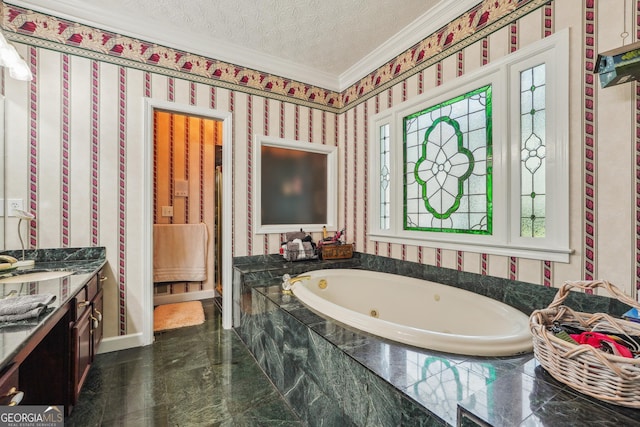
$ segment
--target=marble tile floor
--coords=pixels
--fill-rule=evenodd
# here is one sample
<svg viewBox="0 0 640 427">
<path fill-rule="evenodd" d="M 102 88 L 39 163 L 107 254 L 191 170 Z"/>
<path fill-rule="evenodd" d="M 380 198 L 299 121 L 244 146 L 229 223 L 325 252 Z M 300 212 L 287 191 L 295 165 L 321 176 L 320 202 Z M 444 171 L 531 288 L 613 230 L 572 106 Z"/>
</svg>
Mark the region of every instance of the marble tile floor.
<svg viewBox="0 0 640 427">
<path fill-rule="evenodd" d="M 98 355 L 89 373 L 78 402 L 71 415 L 65 421 L 65 426 L 155 426 L 301 426 L 302 424 L 265 375 L 234 331 L 221 329 L 221 311 L 211 299 L 203 302 L 206 320 L 205 324 L 157 333 L 154 345 Z"/>
</svg>

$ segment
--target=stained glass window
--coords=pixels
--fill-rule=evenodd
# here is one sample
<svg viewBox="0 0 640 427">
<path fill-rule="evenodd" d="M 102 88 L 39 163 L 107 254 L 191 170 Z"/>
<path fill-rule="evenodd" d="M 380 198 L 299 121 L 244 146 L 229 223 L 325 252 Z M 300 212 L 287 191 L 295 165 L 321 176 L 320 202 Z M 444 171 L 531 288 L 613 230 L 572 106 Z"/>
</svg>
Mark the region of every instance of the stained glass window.
<svg viewBox="0 0 640 427">
<path fill-rule="evenodd" d="M 390 173 L 390 155 L 389 124 L 386 124 L 379 127 L 379 134 L 380 174 L 380 192 L 379 196 L 380 204 L 380 229 L 387 230 L 390 228 L 390 208 L 391 210 L 390 193 L 391 178 Z"/>
<path fill-rule="evenodd" d="M 491 86 L 488 85 L 404 117 L 403 122 L 404 146 L 404 230 L 448 232 L 475 234 L 492 234 L 492 170 L 491 159 L 492 151 Z"/>
<path fill-rule="evenodd" d="M 457 78 L 450 74 L 440 85 L 377 113 L 369 119 L 370 153 L 368 188 L 372 220 L 368 229 L 370 241 L 491 254 L 566 263 L 570 261 L 569 222 L 569 31 L 561 31 Z"/>
<path fill-rule="evenodd" d="M 546 145 L 545 136 L 546 130 L 545 63 L 520 72 L 520 93 L 521 105 L 520 109 L 521 177 L 521 219 L 520 232 L 522 237 L 545 237 L 546 227 L 545 211 L 546 199 L 545 179 L 546 171 Z"/>
</svg>

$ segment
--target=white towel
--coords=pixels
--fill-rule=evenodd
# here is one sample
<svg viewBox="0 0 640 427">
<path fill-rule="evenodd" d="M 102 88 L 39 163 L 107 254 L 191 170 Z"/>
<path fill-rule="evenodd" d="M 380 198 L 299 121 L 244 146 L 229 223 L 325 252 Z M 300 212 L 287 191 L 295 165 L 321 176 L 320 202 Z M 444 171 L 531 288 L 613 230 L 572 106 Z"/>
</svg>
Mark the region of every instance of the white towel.
<svg viewBox="0 0 640 427">
<path fill-rule="evenodd" d="M 198 224 L 154 224 L 154 282 L 203 281 L 207 279 L 206 268 L 208 231 L 205 223 Z"/>
<path fill-rule="evenodd" d="M 295 239 L 291 242 L 295 245 L 297 245 L 298 249 L 297 260 L 299 260 L 306 259 L 306 255 L 305 250 L 303 243 L 300 239 Z"/>
<path fill-rule="evenodd" d="M 0 300 L 0 322 L 8 322 L 21 320 L 39 316 L 46 308 L 50 304 L 55 301 L 56 296 L 51 294 L 37 294 L 33 295 L 24 295 Z"/>
</svg>

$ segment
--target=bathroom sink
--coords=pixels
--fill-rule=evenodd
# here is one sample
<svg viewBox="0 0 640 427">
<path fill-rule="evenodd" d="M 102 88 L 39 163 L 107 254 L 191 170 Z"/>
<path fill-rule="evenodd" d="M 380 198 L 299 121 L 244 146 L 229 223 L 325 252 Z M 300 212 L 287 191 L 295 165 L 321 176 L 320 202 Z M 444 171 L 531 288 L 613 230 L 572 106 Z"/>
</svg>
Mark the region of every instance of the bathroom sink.
<svg viewBox="0 0 640 427">
<path fill-rule="evenodd" d="M 0 279 L 0 284 L 7 283 L 12 283 L 33 282 L 59 278 L 68 276 L 73 274 L 73 271 L 55 270 L 57 271 L 42 271 L 20 274 Z"/>
</svg>

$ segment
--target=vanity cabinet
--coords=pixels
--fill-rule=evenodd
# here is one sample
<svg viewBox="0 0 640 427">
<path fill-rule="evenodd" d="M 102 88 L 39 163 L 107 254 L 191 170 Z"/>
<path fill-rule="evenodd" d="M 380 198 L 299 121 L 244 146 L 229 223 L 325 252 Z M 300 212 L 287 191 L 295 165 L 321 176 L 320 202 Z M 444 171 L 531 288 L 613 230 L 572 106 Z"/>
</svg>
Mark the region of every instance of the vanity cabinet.
<svg viewBox="0 0 640 427">
<path fill-rule="evenodd" d="M 18 390 L 22 391 L 25 395 L 20 405 L 64 405 L 68 408 L 69 402 L 69 380 L 70 376 L 69 349 L 70 342 L 69 323 L 70 303 L 66 303 L 55 311 L 50 322 L 38 330 L 14 360 L 19 371 L 19 385 Z"/>
<path fill-rule="evenodd" d="M 72 316 L 71 331 L 72 354 L 71 361 L 71 405 L 75 405 L 99 346 L 103 334 L 102 311 L 103 306 L 102 273 L 101 271 L 89 280 L 87 284 L 78 292 L 74 303 L 75 312 Z"/>
<path fill-rule="evenodd" d="M 72 364 L 72 404 L 76 404 L 80 392 L 89 370 L 91 362 L 91 352 L 92 342 L 90 318 L 90 309 L 83 309 L 81 315 L 73 324 L 71 330 L 73 351 L 71 360 Z"/>
<path fill-rule="evenodd" d="M 0 405 L 5 406 L 12 406 L 21 402 L 19 402 L 22 396 L 19 386 L 19 373 L 18 364 L 13 363 L 4 369 L 0 376 Z"/>
<path fill-rule="evenodd" d="M 23 405 L 63 405 L 67 415 L 71 413 L 85 382 L 103 336 L 102 311 L 103 307 L 102 270 L 94 274 L 88 273 L 29 284 L 42 293 L 51 293 L 57 295 L 58 306 L 54 305 L 35 327 L 29 325 L 22 330 L 20 324 L 15 328 L 9 327 L 0 332 L 5 347 L 0 346 L 0 352 L 10 345 L 16 350 L 3 360 L 0 366 L 0 405 L 18 404 Z"/>
</svg>

